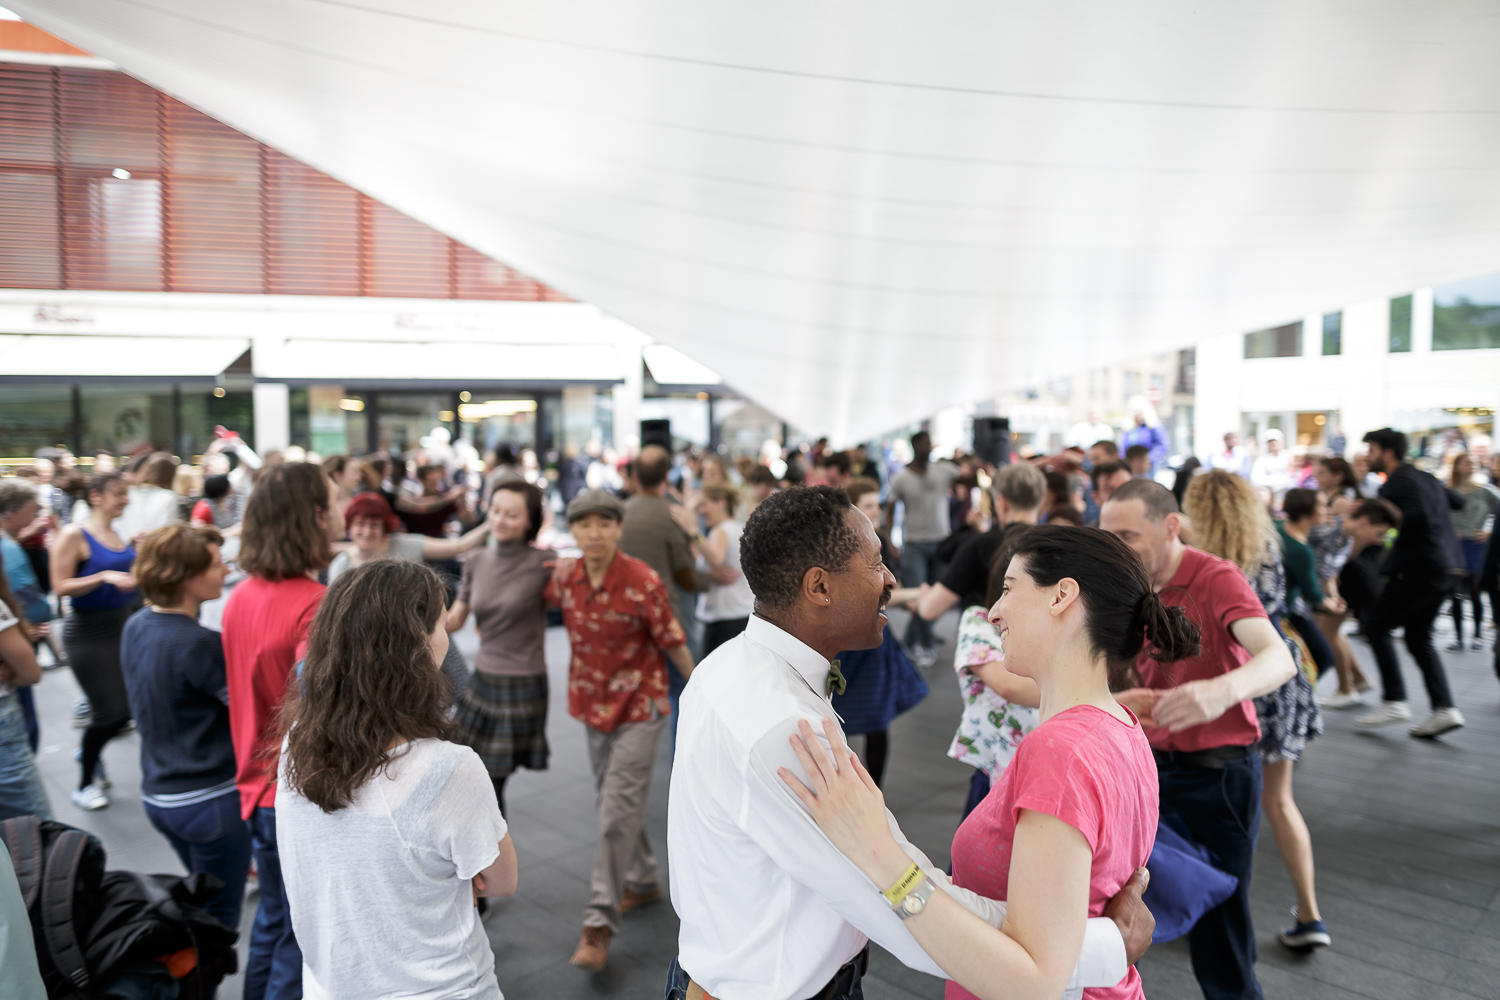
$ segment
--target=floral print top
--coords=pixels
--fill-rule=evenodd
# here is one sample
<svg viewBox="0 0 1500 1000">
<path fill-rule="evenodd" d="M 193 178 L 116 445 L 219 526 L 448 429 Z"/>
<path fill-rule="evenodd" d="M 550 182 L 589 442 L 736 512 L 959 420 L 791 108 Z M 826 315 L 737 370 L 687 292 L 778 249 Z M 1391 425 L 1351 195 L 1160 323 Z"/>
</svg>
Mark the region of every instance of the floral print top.
<svg viewBox="0 0 1500 1000">
<path fill-rule="evenodd" d="M 686 638 L 673 613 L 666 587 L 648 564 L 617 551 L 598 588 L 593 587 L 581 559 L 561 588 L 554 579 L 547 584 L 546 598 L 561 607 L 571 646 L 568 694 L 570 715 L 606 734 L 622 724 L 651 720 L 653 705 L 660 716 L 670 712 L 666 666 L 662 652 L 684 645 Z"/>
<path fill-rule="evenodd" d="M 970 668 L 982 664 L 1004 660 L 999 634 L 986 618 L 986 609 L 974 605 L 965 610 L 960 618 L 954 667 L 965 704 L 962 719 L 948 752 L 949 756 L 984 771 L 993 782 L 1002 774 L 1014 756 L 1024 736 L 1039 725 L 1039 710 L 1010 703 L 986 685 Z"/>
</svg>

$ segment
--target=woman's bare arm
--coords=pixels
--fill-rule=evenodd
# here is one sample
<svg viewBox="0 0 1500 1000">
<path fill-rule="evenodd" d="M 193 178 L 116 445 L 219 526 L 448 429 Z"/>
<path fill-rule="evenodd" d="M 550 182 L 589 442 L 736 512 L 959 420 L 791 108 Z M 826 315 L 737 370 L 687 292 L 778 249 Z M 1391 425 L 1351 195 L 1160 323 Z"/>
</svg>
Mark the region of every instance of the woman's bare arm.
<svg viewBox="0 0 1500 1000">
<path fill-rule="evenodd" d="M 1040 695 L 1039 688 L 1035 680 L 1017 675 L 1007 670 L 1002 661 L 997 660 L 969 666 L 970 670 L 990 688 L 1003 698 L 1012 703 L 1032 708 L 1040 708 Z"/>
<path fill-rule="evenodd" d="M 499 854 L 495 861 L 473 879 L 476 896 L 493 898 L 510 896 L 515 893 L 518 883 L 518 862 L 512 838 L 508 832 L 499 844 Z"/>
<path fill-rule="evenodd" d="M 37 662 L 34 650 L 20 623 L 0 631 L 0 675 L 0 679 L 17 686 L 37 684 L 41 679 L 42 672 Z"/>
<path fill-rule="evenodd" d="M 423 559 L 431 561 L 438 561 L 454 558 L 483 544 L 488 533 L 488 523 L 483 523 L 455 539 L 424 538 L 423 547 Z"/>
<path fill-rule="evenodd" d="M 63 530 L 51 554 L 51 571 L 52 589 L 60 597 L 75 597 L 90 593 L 107 582 L 122 590 L 133 590 L 137 584 L 130 574 L 118 571 L 108 570 L 82 577 L 74 576 L 87 551 L 87 543 L 82 528 L 76 525 L 70 525 Z"/>
<path fill-rule="evenodd" d="M 448 610 L 445 622 L 445 630 L 450 633 L 455 632 L 462 628 L 467 621 L 470 609 L 467 601 L 456 600 Z"/>
<path fill-rule="evenodd" d="M 1023 810 L 1013 844 L 1008 908 L 1003 930 L 997 930 L 943 892 L 932 893 L 923 911 L 905 924 L 924 951 L 955 981 L 985 1000 L 1053 1000 L 1063 992 L 1079 959 L 1087 921 L 1092 853 L 1081 833 L 1053 816 Z M 830 840 L 866 874 L 876 889 L 896 884 L 912 863 L 890 832 L 882 797 L 865 769 L 847 749 L 830 723 L 824 729 L 845 765 L 837 770 L 805 721 L 802 736 L 793 740 L 793 748 L 817 789 L 810 790 L 784 768 L 780 775 L 804 803 Z"/>
</svg>

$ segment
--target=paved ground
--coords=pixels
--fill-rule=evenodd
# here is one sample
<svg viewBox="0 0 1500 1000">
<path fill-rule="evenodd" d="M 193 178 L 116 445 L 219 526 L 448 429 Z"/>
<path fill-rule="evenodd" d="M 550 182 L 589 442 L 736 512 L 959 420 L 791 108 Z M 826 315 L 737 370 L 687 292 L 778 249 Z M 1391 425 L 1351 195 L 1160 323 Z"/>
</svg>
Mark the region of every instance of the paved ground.
<svg viewBox="0 0 1500 1000">
<path fill-rule="evenodd" d="M 1253 892 L 1261 951 L 1259 973 L 1268 998 L 1419 1000 L 1500 999 L 1500 690 L 1487 651 L 1445 655 L 1458 704 L 1470 726 L 1438 742 L 1416 741 L 1398 727 L 1372 734 L 1354 732 L 1351 712 L 1330 713 L 1327 734 L 1312 746 L 1297 771 L 1298 798 L 1314 836 L 1321 903 L 1336 944 L 1313 956 L 1293 956 L 1274 942 L 1294 898 L 1269 831 L 1263 830 Z M 657 998 L 675 945 L 676 917 L 667 903 L 628 916 L 606 972 L 591 976 L 567 965 L 579 931 L 594 849 L 593 791 L 581 728 L 554 698 L 549 728 L 554 757 L 551 771 L 519 774 L 507 788 L 513 833 L 521 863 L 520 890 L 488 924 L 502 988 L 509 1000 L 551 1000 L 561 997 Z M 133 735 L 113 742 L 104 754 L 115 786 L 111 808 L 91 815 L 74 809 L 67 797 L 77 774 L 71 755 L 78 737 L 67 719 L 77 688 L 67 669 L 49 671 L 37 692 L 43 723 L 42 766 L 58 818 L 96 832 L 110 851 L 111 868 L 180 872 L 175 856 L 145 820 L 138 798 L 137 742 Z M 945 866 L 971 771 L 944 756 L 961 703 L 950 673 L 935 668 L 930 698 L 894 724 L 887 799 L 911 839 Z M 1156 1000 L 1191 1000 L 1199 995 L 1182 941 L 1154 948 L 1141 965 L 1147 995 Z M 865 989 L 870 1000 L 942 997 L 944 985 L 877 953 Z M 663 868 L 668 761 L 664 740 L 648 816 Z M 547 638 L 554 692 L 565 673 L 567 639 L 555 628 Z M 1415 704 L 1425 707 L 1419 676 L 1407 667 Z M 226 983 L 220 997 L 238 999 L 238 979 Z M 951 614 L 939 632 L 951 638 L 954 622 Z M 473 656 L 471 631 L 459 642 Z M 1356 640 L 1356 651 L 1368 663 L 1368 649 Z"/>
</svg>

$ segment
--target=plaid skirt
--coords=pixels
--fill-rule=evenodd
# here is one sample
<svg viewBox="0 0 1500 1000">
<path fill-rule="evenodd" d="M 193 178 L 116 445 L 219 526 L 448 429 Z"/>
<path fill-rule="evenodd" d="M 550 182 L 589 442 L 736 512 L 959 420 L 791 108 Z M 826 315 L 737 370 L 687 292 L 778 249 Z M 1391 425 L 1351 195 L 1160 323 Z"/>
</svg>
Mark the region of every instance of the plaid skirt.
<svg viewBox="0 0 1500 1000">
<path fill-rule="evenodd" d="M 520 767 L 538 771 L 547 769 L 549 750 L 545 731 L 548 703 L 548 681 L 545 674 L 525 676 L 498 676 L 476 671 L 471 676 L 467 687 L 457 698 L 455 717 L 457 741 L 474 749 L 481 758 L 492 778 L 503 778 Z"/>
</svg>

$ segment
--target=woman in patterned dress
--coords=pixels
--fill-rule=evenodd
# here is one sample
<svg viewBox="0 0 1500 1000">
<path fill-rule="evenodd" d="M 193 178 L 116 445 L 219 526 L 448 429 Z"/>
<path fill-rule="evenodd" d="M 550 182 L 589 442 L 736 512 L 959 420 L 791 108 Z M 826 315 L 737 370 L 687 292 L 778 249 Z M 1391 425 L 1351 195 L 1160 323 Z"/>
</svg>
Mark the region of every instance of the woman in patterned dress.
<svg viewBox="0 0 1500 1000">
<path fill-rule="evenodd" d="M 1278 690 L 1255 700 L 1261 731 L 1260 749 L 1264 766 L 1262 806 L 1297 894 L 1296 925 L 1282 932 L 1279 939 L 1286 947 L 1298 949 L 1331 944 L 1331 939 L 1320 917 L 1314 886 L 1314 865 L 1310 834 L 1292 795 L 1292 768 L 1310 740 L 1324 732 L 1321 714 L 1306 672 L 1301 670 Z M 1245 573 L 1271 620 L 1285 631 L 1286 583 L 1276 531 L 1268 513 L 1244 478 L 1218 469 L 1193 478 L 1185 494 L 1184 512 L 1191 521 L 1193 546 L 1236 563 Z M 1300 647 L 1289 637 L 1294 662 L 1305 662 Z"/>
</svg>

